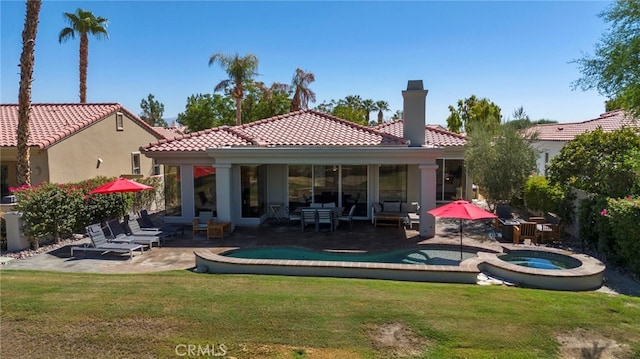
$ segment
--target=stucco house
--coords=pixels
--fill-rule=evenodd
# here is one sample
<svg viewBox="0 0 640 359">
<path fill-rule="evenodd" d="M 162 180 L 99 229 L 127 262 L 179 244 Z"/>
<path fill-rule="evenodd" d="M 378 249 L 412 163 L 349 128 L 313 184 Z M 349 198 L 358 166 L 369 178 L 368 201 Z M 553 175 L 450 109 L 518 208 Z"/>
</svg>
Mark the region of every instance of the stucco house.
<svg viewBox="0 0 640 359">
<path fill-rule="evenodd" d="M 29 140 L 32 184 L 36 185 L 43 182 L 56 183 L 74 182 L 99 176 L 139 175 L 148 176 L 161 173 L 161 168 L 150 158 L 141 155 L 139 148 L 143 144 L 163 139 L 162 135 L 121 105 L 116 103 L 58 104 L 34 104 L 31 107 Z M 0 158 L 2 195 L 8 194 L 8 188 L 17 185 L 17 140 L 18 104 L 0 104 Z"/>
<path fill-rule="evenodd" d="M 385 201 L 418 202 L 422 207 L 421 213 L 436 206 L 436 202 L 452 200 L 457 197 L 470 197 L 471 182 L 467 179 L 462 160 L 464 138 L 455 134 L 425 126 L 426 102 L 427 91 L 423 87 L 422 80 L 408 82 L 407 90 L 403 91 L 405 120 L 373 127 L 362 126 L 315 110 L 301 110 L 239 126 L 223 126 L 155 142 L 141 147 L 140 152 L 165 166 L 166 221 L 189 223 L 202 210 L 215 211 L 218 219 L 237 225 L 258 225 L 271 216 L 270 210 L 274 205 L 292 208 L 307 206 L 311 203 L 332 203 L 347 208 L 356 205 L 355 218 L 360 219 L 371 218 L 371 204 Z M 420 216 L 420 234 L 428 238 L 434 235 L 435 218 L 427 214 Z"/>
<path fill-rule="evenodd" d="M 537 162 L 537 173 L 541 175 L 546 175 L 546 166 L 554 156 L 558 155 L 565 143 L 574 139 L 577 135 L 600 128 L 605 132 L 612 132 L 626 126 L 631 126 L 640 127 L 640 119 L 635 120 L 622 110 L 617 110 L 604 113 L 597 118 L 582 122 L 572 123 L 559 123 L 535 125 L 529 128 L 524 132 L 528 134 L 533 133 L 537 133 L 537 140 L 532 144 L 533 148 L 539 152 Z"/>
</svg>

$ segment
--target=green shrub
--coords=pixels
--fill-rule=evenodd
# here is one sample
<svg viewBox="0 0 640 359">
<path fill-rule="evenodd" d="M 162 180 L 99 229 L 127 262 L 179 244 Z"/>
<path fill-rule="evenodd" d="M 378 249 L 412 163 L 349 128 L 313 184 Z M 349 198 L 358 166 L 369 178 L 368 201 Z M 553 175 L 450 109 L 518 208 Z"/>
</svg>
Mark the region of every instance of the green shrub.
<svg viewBox="0 0 640 359">
<path fill-rule="evenodd" d="M 548 179 L 543 176 L 530 176 L 525 183 L 523 194 L 527 208 L 532 211 L 550 212 L 558 214 L 566 222 L 571 218 L 572 212 L 571 198 L 569 198 L 558 184 L 551 184 Z"/>
<path fill-rule="evenodd" d="M 113 218 L 120 218 L 122 214 L 132 208 L 136 210 L 147 208 L 155 198 L 157 192 L 156 188 L 160 188 L 160 178 L 140 179 L 141 183 L 152 185 L 155 190 L 143 191 L 135 194 L 131 193 L 97 194 L 89 194 L 90 191 L 116 178 L 97 177 L 80 183 L 60 184 L 43 184 L 33 187 L 24 186 L 11 189 L 17 199 L 15 210 L 21 212 L 25 225 L 24 230 L 35 248 L 39 246 L 42 240 L 50 236 L 56 241 L 69 236 L 73 233 L 82 233 L 85 226 Z"/>
<path fill-rule="evenodd" d="M 606 216 L 609 220 L 611 232 L 614 238 L 616 257 L 620 259 L 622 265 L 627 268 L 633 271 L 636 275 L 640 275 L 640 243 L 640 198 L 627 197 L 623 199 L 608 199 L 607 206 Z"/>
<path fill-rule="evenodd" d="M 42 239 L 51 236 L 56 242 L 69 235 L 76 229 L 77 215 L 81 211 L 84 198 L 83 192 L 76 187 L 45 183 L 35 187 L 22 187 L 14 191 L 17 201 L 14 210 L 22 213 L 22 218 L 25 224 L 24 230 L 34 247 L 38 247 Z"/>
</svg>

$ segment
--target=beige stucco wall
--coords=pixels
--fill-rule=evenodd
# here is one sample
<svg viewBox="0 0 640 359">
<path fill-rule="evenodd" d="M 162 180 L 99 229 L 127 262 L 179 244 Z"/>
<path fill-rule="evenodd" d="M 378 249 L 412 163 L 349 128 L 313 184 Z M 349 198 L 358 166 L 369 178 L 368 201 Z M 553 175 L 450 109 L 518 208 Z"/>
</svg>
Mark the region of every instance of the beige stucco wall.
<svg viewBox="0 0 640 359">
<path fill-rule="evenodd" d="M 116 130 L 116 117 L 115 113 L 106 118 L 89 126 L 70 137 L 48 148 L 49 182 L 57 183 L 75 182 L 99 176 L 119 176 L 125 174 L 132 174 L 132 152 L 138 152 L 141 145 L 156 141 L 156 137 L 124 114 L 122 131 Z M 152 159 L 140 154 L 141 175 L 146 176 L 152 175 Z M 98 168 L 98 157 L 103 160 Z"/>
</svg>

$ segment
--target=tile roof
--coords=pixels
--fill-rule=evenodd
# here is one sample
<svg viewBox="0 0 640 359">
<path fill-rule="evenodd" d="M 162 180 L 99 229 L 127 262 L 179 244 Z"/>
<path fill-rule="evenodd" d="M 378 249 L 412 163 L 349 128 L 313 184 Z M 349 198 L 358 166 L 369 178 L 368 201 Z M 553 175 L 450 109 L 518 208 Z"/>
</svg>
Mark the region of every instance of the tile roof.
<svg viewBox="0 0 640 359">
<path fill-rule="evenodd" d="M 446 130 L 438 125 L 425 125 L 425 144 L 440 147 L 459 146 L 463 146 L 466 144 L 466 140 L 464 136 Z M 392 134 L 399 137 L 403 137 L 404 123 L 401 119 L 379 125 L 373 128 L 379 131 Z"/>
<path fill-rule="evenodd" d="M 31 108 L 29 128 L 30 131 L 28 145 L 46 148 L 70 136 L 84 128 L 108 116 L 117 111 L 125 113 L 140 125 L 159 139 L 164 137 L 150 126 L 118 103 L 52 104 L 42 104 L 32 103 Z M 17 146 L 18 104 L 0 104 L 0 147 L 13 147 Z"/>
<path fill-rule="evenodd" d="M 560 123 L 536 125 L 525 130 L 525 134 L 537 133 L 538 140 L 549 141 L 569 141 L 574 139 L 574 137 L 585 132 L 589 132 L 601 127 L 604 132 L 612 132 L 624 126 L 631 126 L 640 127 L 640 119 L 636 119 L 635 122 L 621 110 L 617 110 L 601 114 L 598 118 L 578 123 Z"/>
<path fill-rule="evenodd" d="M 157 132 L 163 135 L 165 138 L 170 139 L 179 136 L 184 135 L 186 132 L 186 127 L 184 126 L 175 127 L 177 126 L 164 127 L 160 127 L 154 126 L 153 129 Z"/>
<path fill-rule="evenodd" d="M 261 120 L 240 126 L 224 126 L 177 137 L 171 140 L 164 140 L 143 146 L 143 151 L 153 152 L 166 151 L 204 151 L 208 148 L 231 146 L 374 146 L 386 145 L 406 146 L 406 141 L 401 138 L 344 120 L 324 113 L 312 110 L 302 110 Z"/>
</svg>

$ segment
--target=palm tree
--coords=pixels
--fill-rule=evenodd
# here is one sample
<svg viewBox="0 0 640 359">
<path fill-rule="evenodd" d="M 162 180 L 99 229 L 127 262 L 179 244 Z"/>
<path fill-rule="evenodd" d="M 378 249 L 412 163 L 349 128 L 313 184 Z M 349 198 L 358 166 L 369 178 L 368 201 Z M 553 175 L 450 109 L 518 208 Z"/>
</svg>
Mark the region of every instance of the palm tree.
<svg viewBox="0 0 640 359">
<path fill-rule="evenodd" d="M 370 112 L 374 111 L 376 108 L 375 102 L 371 99 L 366 99 L 362 101 L 362 108 L 365 112 L 366 124 L 370 126 Z"/>
<path fill-rule="evenodd" d="M 242 125 L 242 101 L 244 97 L 244 83 L 249 80 L 258 75 L 257 70 L 259 60 L 255 55 L 251 54 L 241 57 L 237 54 L 230 56 L 220 53 L 216 53 L 209 58 L 209 66 L 217 62 L 228 75 L 229 79 L 223 80 L 215 87 L 214 92 L 223 90 L 233 85 L 231 95 L 234 99 L 236 103 L 236 123 L 238 126 Z"/>
<path fill-rule="evenodd" d="M 108 38 L 108 34 L 106 28 L 109 22 L 106 18 L 94 16 L 91 12 L 78 8 L 75 13 L 63 13 L 70 26 L 62 29 L 59 34 L 59 43 L 75 38 L 76 34 L 80 35 L 79 59 L 80 97 L 80 103 L 86 103 L 87 81 L 88 55 L 89 39 L 88 34 L 94 35 L 97 39 Z"/>
<path fill-rule="evenodd" d="M 26 14 L 24 27 L 22 35 L 23 45 L 20 60 L 20 76 L 18 120 L 17 139 L 17 180 L 19 184 L 31 185 L 30 164 L 30 149 L 28 145 L 29 131 L 29 125 L 31 98 L 31 85 L 35 59 L 34 54 L 35 42 L 41 5 L 41 0 L 28 0 L 26 3 Z"/>
<path fill-rule="evenodd" d="M 384 121 L 383 116 L 383 112 L 385 111 L 389 111 L 389 104 L 385 101 L 377 101 L 375 104 L 376 110 L 378 110 L 378 125 L 382 125 Z"/>
<path fill-rule="evenodd" d="M 292 81 L 291 86 L 294 90 L 294 95 L 292 99 L 290 109 L 292 112 L 308 108 L 309 101 L 314 102 L 316 101 L 316 94 L 309 88 L 309 84 L 315 81 L 315 77 L 313 73 L 308 73 L 298 67 Z"/>
</svg>

